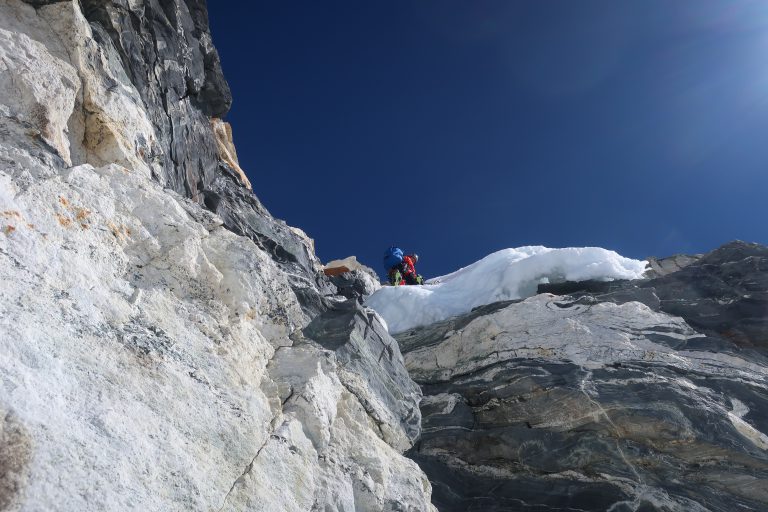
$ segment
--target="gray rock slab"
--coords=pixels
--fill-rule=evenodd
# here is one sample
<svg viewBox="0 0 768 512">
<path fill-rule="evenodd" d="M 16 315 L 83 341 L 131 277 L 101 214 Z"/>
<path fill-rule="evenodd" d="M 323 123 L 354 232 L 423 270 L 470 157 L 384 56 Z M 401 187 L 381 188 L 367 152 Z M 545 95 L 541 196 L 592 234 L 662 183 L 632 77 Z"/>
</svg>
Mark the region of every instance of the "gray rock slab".
<svg viewBox="0 0 768 512">
<path fill-rule="evenodd" d="M 392 445 L 407 449 L 420 434 L 421 416 L 419 405 L 421 394 L 419 387 L 409 376 L 397 343 L 389 334 L 374 312 L 361 306 L 356 300 L 352 299 L 335 305 L 331 309 L 313 319 L 303 332 L 306 337 L 333 351 L 344 369 L 340 376 L 341 380 L 360 401 L 381 429 L 386 440 Z"/>
<path fill-rule="evenodd" d="M 676 272 L 642 283 L 640 287 L 653 289 L 660 300 L 660 310 L 683 318 L 692 326 L 703 332 L 716 335 L 739 347 L 753 348 L 762 351 L 768 350 L 768 246 L 735 241 L 705 255 L 697 261 Z"/>
</svg>

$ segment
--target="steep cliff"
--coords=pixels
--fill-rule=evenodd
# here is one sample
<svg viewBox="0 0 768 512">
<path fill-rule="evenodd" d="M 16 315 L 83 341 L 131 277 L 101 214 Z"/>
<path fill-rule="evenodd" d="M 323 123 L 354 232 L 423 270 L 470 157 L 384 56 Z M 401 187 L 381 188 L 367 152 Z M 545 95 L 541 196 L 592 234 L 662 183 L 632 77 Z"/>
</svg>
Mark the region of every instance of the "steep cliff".
<svg viewBox="0 0 768 512">
<path fill-rule="evenodd" d="M 422 385 L 423 434 L 411 454 L 429 476 L 435 490 L 434 500 L 440 511 L 519 511 L 558 510 L 581 511 L 760 511 L 768 508 L 768 346 L 768 248 L 736 241 L 700 258 L 690 258 L 680 269 L 652 279 L 605 282 L 590 281 L 539 285 L 539 294 L 527 299 L 488 304 L 464 315 L 397 335 L 411 376 Z"/>
<path fill-rule="evenodd" d="M 0 1 L 0 371 L 0 510 L 413 510 L 430 510 L 430 484 L 415 463 L 401 455 L 420 433 L 419 390 L 405 371 L 399 348 L 374 314 L 342 296 L 322 273 L 308 236 L 272 217 L 258 201 L 237 162 L 229 128 L 219 120 L 231 102 L 209 34 L 204 2 L 196 0 Z"/>
<path fill-rule="evenodd" d="M 645 264 L 599 249 L 519 248 L 487 257 L 498 275 L 478 278 L 473 265 L 430 286 L 381 289 L 364 266 L 326 276 L 307 235 L 270 215 L 256 197 L 237 159 L 230 127 L 221 120 L 232 100 L 210 37 L 204 0 L 0 0 L 0 510 L 111 510 L 420 511 L 438 510 L 706 511 L 765 510 L 768 506 L 768 248 L 736 241 L 706 255 L 652 259 L 650 272 L 638 280 Z M 381 316 L 360 302 L 375 291 L 370 302 L 389 317 L 394 339 Z"/>
</svg>

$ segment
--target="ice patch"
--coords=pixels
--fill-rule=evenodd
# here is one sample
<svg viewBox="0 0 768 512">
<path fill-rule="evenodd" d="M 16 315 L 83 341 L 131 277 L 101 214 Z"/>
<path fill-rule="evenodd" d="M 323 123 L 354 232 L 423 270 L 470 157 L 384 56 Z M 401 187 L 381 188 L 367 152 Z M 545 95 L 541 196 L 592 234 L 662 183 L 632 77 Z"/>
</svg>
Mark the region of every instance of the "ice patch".
<svg viewBox="0 0 768 512">
<path fill-rule="evenodd" d="M 525 298 L 535 295 L 539 283 L 552 282 L 593 280 L 635 279 L 641 277 L 647 266 L 647 262 L 623 257 L 615 252 L 600 248 L 573 248 L 553 249 L 540 246 L 530 246 L 501 250 L 453 273 L 429 280 L 426 286 L 382 287 L 367 300 L 366 305 L 374 309 L 385 319 L 391 333 L 398 333 L 417 326 L 426 325 L 471 311 L 475 307 L 499 301 Z"/>
</svg>

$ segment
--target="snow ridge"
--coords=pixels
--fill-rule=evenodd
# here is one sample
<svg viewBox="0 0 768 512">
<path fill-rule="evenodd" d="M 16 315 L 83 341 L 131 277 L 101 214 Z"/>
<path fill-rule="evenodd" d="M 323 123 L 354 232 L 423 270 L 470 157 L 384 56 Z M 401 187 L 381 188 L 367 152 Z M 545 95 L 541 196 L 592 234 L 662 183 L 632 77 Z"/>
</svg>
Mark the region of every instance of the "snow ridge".
<svg viewBox="0 0 768 512">
<path fill-rule="evenodd" d="M 648 262 L 624 257 L 613 251 L 594 247 L 553 249 L 541 246 L 527 246 L 497 251 L 470 265 L 447 275 L 429 280 L 426 286 L 384 287 L 371 296 L 365 304 L 377 311 L 385 321 L 391 333 L 398 333 L 414 327 L 431 324 L 470 311 L 475 307 L 500 301 L 526 298 L 535 295 L 538 284 L 552 282 L 594 280 L 636 279 L 642 277 Z"/>
</svg>

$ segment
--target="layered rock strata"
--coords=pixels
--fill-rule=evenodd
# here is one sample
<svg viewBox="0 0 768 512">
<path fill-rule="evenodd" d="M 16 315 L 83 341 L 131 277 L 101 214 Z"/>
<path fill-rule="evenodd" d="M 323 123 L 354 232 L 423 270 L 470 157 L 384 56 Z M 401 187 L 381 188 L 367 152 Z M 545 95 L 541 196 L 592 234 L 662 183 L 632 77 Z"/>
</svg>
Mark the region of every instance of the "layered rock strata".
<svg viewBox="0 0 768 512">
<path fill-rule="evenodd" d="M 272 510 L 276 511 L 431 510 L 429 482 L 415 463 L 401 455 L 419 434 L 419 390 L 406 373 L 398 347 L 374 314 L 342 296 L 322 272 L 309 237 L 271 216 L 247 187 L 233 151 L 230 132 L 215 119 L 226 113 L 230 100 L 208 32 L 204 3 L 193 0 L 38 1 L 2 0 L 0 10 L 0 419 L 0 510 Z"/>
<path fill-rule="evenodd" d="M 566 283 L 540 285 L 538 291 L 542 293 L 568 293 L 576 297 L 592 297 L 601 302 L 609 301 L 619 303 L 633 300 L 642 302 L 653 309 L 681 317 L 700 332 L 712 335 L 708 341 L 714 350 L 728 350 L 733 347 L 754 349 L 763 352 L 768 351 L 768 248 L 758 244 L 733 241 L 703 256 L 685 257 L 679 256 L 672 259 L 686 261 L 677 271 L 662 273 L 651 271 L 651 279 L 631 281 Z"/>
<path fill-rule="evenodd" d="M 580 511 L 703 511 L 764 510 L 768 505 L 768 360 L 764 353 L 768 247 L 736 242 L 715 251 L 675 273 L 647 281 L 550 285 L 571 288 L 572 295 L 541 294 L 526 300 L 492 304 L 463 316 L 398 335 L 408 370 L 422 388 L 423 434 L 411 454 L 429 476 L 435 490 L 434 501 L 440 511 L 478 510 L 491 511 L 565 510 Z"/>
</svg>

